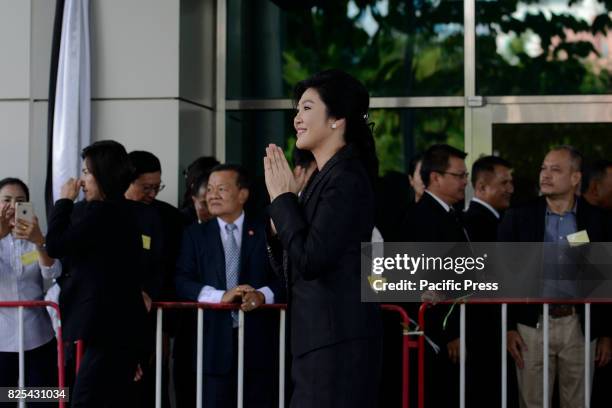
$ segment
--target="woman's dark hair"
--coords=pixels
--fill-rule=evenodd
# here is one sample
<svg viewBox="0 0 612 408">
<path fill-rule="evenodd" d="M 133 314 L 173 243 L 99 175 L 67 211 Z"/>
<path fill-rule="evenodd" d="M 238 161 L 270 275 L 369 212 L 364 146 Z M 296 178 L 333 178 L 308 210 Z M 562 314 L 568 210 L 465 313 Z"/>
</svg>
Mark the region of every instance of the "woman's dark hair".
<svg viewBox="0 0 612 408">
<path fill-rule="evenodd" d="M 84 148 L 81 155 L 82 159 L 87 160 L 87 169 L 92 173 L 105 200 L 118 200 L 123 198 L 126 190 L 128 189 L 133 171 L 129 157 L 123 145 L 113 140 L 105 140 L 96 142 Z"/>
<path fill-rule="evenodd" d="M 205 179 L 207 180 L 212 168 L 219 164 L 219 162 L 215 157 L 209 156 L 202 156 L 193 161 L 185 170 L 183 173 L 185 178 L 186 187 L 181 208 L 193 207 L 192 195 L 196 195 L 199 188 L 200 187 L 195 185 L 198 180 L 201 182 Z"/>
<path fill-rule="evenodd" d="M 373 184 L 378 176 L 378 165 L 372 128 L 368 122 L 369 96 L 368 92 L 364 85 L 346 72 L 336 69 L 331 69 L 320 72 L 305 80 L 299 82 L 294 89 L 294 97 L 297 104 L 305 91 L 310 88 L 315 89 L 326 106 L 328 115 L 338 119 L 346 119 L 346 128 L 344 136 L 346 143 L 354 145 L 359 153 L 361 159 Z"/>
<path fill-rule="evenodd" d="M 29 201 L 30 197 L 29 189 L 25 183 L 21 180 L 17 178 L 13 178 L 9 177 L 10 178 L 5 178 L 1 180 L 0 181 L 0 190 L 6 186 L 9 185 L 17 185 L 22 188 L 24 192 L 26 197 L 26 201 Z"/>
</svg>

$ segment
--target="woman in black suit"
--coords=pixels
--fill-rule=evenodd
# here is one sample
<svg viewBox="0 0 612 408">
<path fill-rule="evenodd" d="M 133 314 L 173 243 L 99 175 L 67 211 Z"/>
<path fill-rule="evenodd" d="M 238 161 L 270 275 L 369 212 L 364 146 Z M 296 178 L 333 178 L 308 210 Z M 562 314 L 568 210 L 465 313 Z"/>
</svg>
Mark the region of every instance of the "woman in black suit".
<svg viewBox="0 0 612 408">
<path fill-rule="evenodd" d="M 367 121 L 369 102 L 368 92 L 360 82 L 340 70 L 327 70 L 299 83 L 295 89 L 297 108 L 294 124 L 297 134 L 296 147 L 313 152 L 318 167 L 298 198 L 301 174 L 294 177 L 281 149 L 274 145 L 268 146 L 264 160 L 266 183 L 271 201 L 270 213 L 285 254 L 290 300 L 292 371 L 294 390 L 291 402 L 291 408 L 360 407 L 376 407 L 381 359 L 380 315 L 377 304 L 360 302 L 360 243 L 370 241 L 374 222 L 374 204 L 373 183 L 378 166 L 372 133 Z"/>
<path fill-rule="evenodd" d="M 124 194 L 130 182 L 131 167 L 127 153 L 122 145 L 113 141 L 99 141 L 85 148 L 82 153 L 83 164 L 81 180 L 71 179 L 62 186 L 61 197 L 55 204 L 50 216 L 46 247 L 51 257 L 61 258 L 68 265 L 60 279 L 61 292 L 59 301 L 63 320 L 64 339 L 72 341 L 84 340 L 85 352 L 70 398 L 72 407 L 127 407 L 126 399 L 136 371 L 146 316 L 146 310 L 140 285 L 141 275 L 139 260 L 142 249 L 142 239 Z M 77 222 L 71 219 L 74 203 L 81 187 L 87 203 Z"/>
</svg>

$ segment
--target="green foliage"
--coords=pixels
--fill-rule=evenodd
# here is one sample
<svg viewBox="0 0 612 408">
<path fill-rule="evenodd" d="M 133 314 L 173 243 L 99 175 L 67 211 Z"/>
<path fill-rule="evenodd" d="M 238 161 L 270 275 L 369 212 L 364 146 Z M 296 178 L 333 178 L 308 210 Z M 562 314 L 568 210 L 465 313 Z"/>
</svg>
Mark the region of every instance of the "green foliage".
<svg viewBox="0 0 612 408">
<path fill-rule="evenodd" d="M 522 15 L 516 12 L 520 3 L 547 6 L 545 2 L 534 0 L 525 1 L 509 0 L 491 2 L 479 1 L 477 7 L 477 23 L 481 29 L 477 41 L 477 93 L 484 95 L 546 95 L 569 94 L 597 94 L 610 93 L 612 89 L 609 82 L 610 72 L 601 67 L 597 67 L 593 60 L 601 56 L 596 47 L 598 34 L 607 35 L 612 23 L 608 11 L 612 5 L 611 1 L 599 1 L 604 10 L 591 21 L 586 21 L 574 11 L 552 12 L 542 7 L 536 12 L 532 10 Z M 500 36 L 512 38 L 503 57 L 497 52 L 496 38 Z M 526 43 L 538 39 L 541 52 L 537 55 L 528 55 Z M 566 0 L 565 4 L 569 6 L 578 5 L 585 7 L 585 0 Z M 563 5 L 562 1 L 556 5 Z"/>
<path fill-rule="evenodd" d="M 286 95 L 290 97 L 293 85 L 298 81 L 322 69 L 336 67 L 344 69 L 363 81 L 374 96 L 463 96 L 463 2 L 446 0 L 355 0 L 351 1 L 312 1 L 316 6 L 301 7 L 294 4 L 284 15 L 284 24 L 293 31 L 284 37 L 283 74 Z M 612 0 L 599 0 L 604 10 L 591 21 L 586 21 L 573 12 L 551 12 L 542 7 L 523 13 L 516 12 L 525 5 L 547 5 L 541 0 L 477 1 L 477 93 L 483 95 L 521 95 L 594 94 L 609 93 L 612 89 L 611 75 L 605 66 L 598 65 L 595 35 L 607 35 L 612 23 L 608 10 L 612 10 Z M 392 170 L 403 171 L 409 155 L 423 150 L 433 143 L 444 142 L 463 148 L 463 109 L 418 110 L 411 111 L 388 110 L 372 112 L 371 119 L 376 123 L 375 138 L 382 173 Z M 533 54 L 533 42 L 537 38 L 542 52 Z M 581 5 L 586 0 L 566 0 L 567 5 Z M 499 38 L 508 38 L 504 49 L 499 49 Z"/>
</svg>

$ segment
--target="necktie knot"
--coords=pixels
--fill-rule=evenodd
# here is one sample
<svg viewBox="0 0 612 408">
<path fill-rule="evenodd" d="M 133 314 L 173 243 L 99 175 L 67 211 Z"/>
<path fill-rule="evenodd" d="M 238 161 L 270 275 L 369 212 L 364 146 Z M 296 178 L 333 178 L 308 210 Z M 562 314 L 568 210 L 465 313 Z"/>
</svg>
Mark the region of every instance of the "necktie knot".
<svg viewBox="0 0 612 408">
<path fill-rule="evenodd" d="M 225 227 L 226 231 L 231 234 L 232 233 L 237 229 L 237 226 L 235 224 L 231 223 L 230 224 L 226 224 Z"/>
</svg>

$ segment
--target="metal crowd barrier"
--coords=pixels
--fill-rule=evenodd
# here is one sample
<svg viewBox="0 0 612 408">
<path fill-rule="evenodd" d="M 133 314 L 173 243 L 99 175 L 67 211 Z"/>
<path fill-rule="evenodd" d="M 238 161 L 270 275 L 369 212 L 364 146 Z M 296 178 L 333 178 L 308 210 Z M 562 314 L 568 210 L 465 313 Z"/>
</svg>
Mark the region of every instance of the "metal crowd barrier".
<svg viewBox="0 0 612 408">
<path fill-rule="evenodd" d="M 239 310 L 238 341 L 238 408 L 243 408 L 244 370 L 244 329 L 245 315 L 238 304 L 221 304 L 186 302 L 154 302 L 153 307 L 157 309 L 156 342 L 156 362 L 155 399 L 156 408 L 161 408 L 162 376 L 162 335 L 163 309 L 198 309 L 197 316 L 197 352 L 196 403 L 199 408 L 202 404 L 203 354 L 202 338 L 203 334 L 203 310 Z M 423 397 L 423 363 L 422 352 L 424 348 L 424 338 L 421 331 L 408 331 L 409 320 L 407 312 L 399 306 L 395 305 L 383 304 L 381 310 L 399 314 L 404 328 L 402 332 L 402 408 L 409 408 L 409 374 L 410 348 L 418 348 L 419 356 L 418 395 L 419 407 L 422 407 Z M 53 308 L 57 313 L 59 323 L 56 331 L 58 374 L 58 388 L 65 388 L 64 352 L 60 310 L 57 303 L 45 301 L 9 301 L 0 303 L 0 308 L 18 308 L 19 375 L 18 384 L 19 389 L 25 387 L 25 358 L 23 312 L 24 308 L 47 307 Z M 260 306 L 260 309 L 270 309 L 279 310 L 280 314 L 279 347 L 279 407 L 284 408 L 285 392 L 285 351 L 286 304 L 269 304 Z M 76 348 L 76 371 L 78 371 L 84 350 L 83 342 L 79 341 Z M 424 328 L 424 319 L 420 312 L 419 319 L 421 328 Z M 66 408 L 66 402 L 60 399 L 59 408 Z M 19 403 L 20 408 L 25 407 L 25 403 L 22 399 Z M 419 336 L 418 341 L 411 340 L 410 336 Z"/>
<path fill-rule="evenodd" d="M 238 369 L 237 402 L 238 408 L 243 408 L 244 372 L 244 327 L 245 317 L 243 312 L 238 304 L 227 304 L 184 302 L 154 302 L 152 307 L 157 309 L 156 336 L 156 357 L 155 402 L 155 408 L 161 408 L 162 400 L 162 337 L 163 309 L 197 309 L 197 343 L 196 388 L 196 407 L 202 407 L 203 353 L 203 310 L 238 310 L 239 314 L 238 331 Z M 279 349 L 279 407 L 284 408 L 285 372 L 285 332 L 286 312 L 284 304 L 266 304 L 260 306 L 259 309 L 272 309 L 280 311 Z"/>
<path fill-rule="evenodd" d="M 420 340 L 423 336 L 423 331 L 411 331 L 408 329 L 410 320 L 406 310 L 399 306 L 390 304 L 381 304 L 381 310 L 385 311 L 398 313 L 402 321 L 403 328 L 402 333 L 402 408 L 408 408 L 409 404 L 409 369 L 410 349 L 413 348 L 420 350 Z M 419 336 L 419 340 L 417 341 L 410 339 L 410 336 Z M 423 376 L 419 374 L 418 379 L 419 385 L 423 380 Z M 419 393 L 419 400 L 422 399 L 420 392 Z"/>
<path fill-rule="evenodd" d="M 237 404 L 238 408 L 243 408 L 244 370 L 244 313 L 237 304 L 223 304 L 184 302 L 154 302 L 153 307 L 157 309 L 156 340 L 156 357 L 155 404 L 156 408 L 161 408 L 162 384 L 162 335 L 163 309 L 190 309 L 197 308 L 197 342 L 196 407 L 202 407 L 203 352 L 202 340 L 203 336 L 203 310 L 239 310 L 238 337 L 238 365 Z M 381 310 L 399 314 L 404 326 L 402 348 L 402 408 L 408 408 L 409 394 L 409 348 L 419 348 L 419 342 L 410 340 L 409 336 L 422 334 L 419 332 L 409 332 L 408 327 L 409 319 L 405 309 L 395 305 L 381 305 Z M 285 343 L 286 305 L 282 304 L 269 304 L 260 306 L 260 309 L 270 309 L 279 310 L 280 314 L 279 347 L 279 408 L 285 408 L 285 357 L 286 347 Z M 419 383 L 423 378 L 419 376 Z"/>
<path fill-rule="evenodd" d="M 574 302 L 564 302 L 585 306 L 585 316 L 584 339 L 585 343 L 584 352 L 585 375 L 584 388 L 584 407 L 589 408 L 591 396 L 591 347 L 590 343 L 591 317 L 590 303 Z M 542 329 L 543 335 L 543 403 L 542 408 L 549 408 L 549 331 L 549 304 L 544 302 L 542 315 L 543 323 Z M 501 394 L 500 408 L 507 408 L 507 308 L 508 304 L 503 302 L 501 309 Z M 466 320 L 465 303 L 460 303 L 460 393 L 459 398 L 460 408 L 466 408 L 465 396 L 466 362 L 465 326 Z M 424 408 L 424 367 L 425 362 L 424 345 L 425 339 L 422 335 L 419 339 L 419 375 L 422 380 L 419 381 L 419 397 L 418 408 Z M 425 312 L 427 308 L 432 307 L 432 303 L 423 303 L 419 310 L 419 325 L 421 330 L 425 330 Z M 474 302 L 475 305 L 486 302 Z"/>
<path fill-rule="evenodd" d="M 0 308 L 18 308 L 18 332 L 19 354 L 19 369 L 18 388 L 25 388 L 25 361 L 24 338 L 24 319 L 23 312 L 25 308 L 52 307 L 57 313 L 59 324 L 56 332 L 57 350 L 58 378 L 58 387 L 62 389 L 65 385 L 64 368 L 64 354 L 60 310 L 58 305 L 54 302 L 42 301 L 1 301 Z M 60 399 L 59 404 L 60 408 L 66 407 L 66 402 Z M 20 399 L 19 404 L 20 408 L 25 407 L 25 402 Z"/>
</svg>

